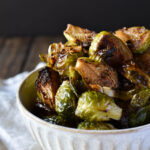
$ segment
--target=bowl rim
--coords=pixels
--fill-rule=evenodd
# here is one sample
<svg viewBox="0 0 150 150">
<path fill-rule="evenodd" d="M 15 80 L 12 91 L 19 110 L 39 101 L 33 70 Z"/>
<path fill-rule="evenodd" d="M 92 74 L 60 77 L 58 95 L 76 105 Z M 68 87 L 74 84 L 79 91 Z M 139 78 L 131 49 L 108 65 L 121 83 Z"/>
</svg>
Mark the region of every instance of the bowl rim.
<svg viewBox="0 0 150 150">
<path fill-rule="evenodd" d="M 16 94 L 17 101 L 17 105 L 18 105 L 20 111 L 26 116 L 32 120 L 36 121 L 36 122 L 46 126 L 49 127 L 65 131 L 70 132 L 78 133 L 89 134 L 119 134 L 132 132 L 136 132 L 138 130 L 142 130 L 146 128 L 150 127 L 150 123 L 148 124 L 136 127 L 124 129 L 105 130 L 88 130 L 72 128 L 58 125 L 52 124 L 47 122 L 33 114 L 24 106 L 21 100 L 20 95 L 21 89 L 23 86 L 26 80 L 33 74 L 39 71 L 44 68 L 46 68 L 44 67 L 46 66 L 42 67 L 38 69 L 36 69 L 30 72 L 23 80 L 19 86 L 19 87 Z"/>
</svg>

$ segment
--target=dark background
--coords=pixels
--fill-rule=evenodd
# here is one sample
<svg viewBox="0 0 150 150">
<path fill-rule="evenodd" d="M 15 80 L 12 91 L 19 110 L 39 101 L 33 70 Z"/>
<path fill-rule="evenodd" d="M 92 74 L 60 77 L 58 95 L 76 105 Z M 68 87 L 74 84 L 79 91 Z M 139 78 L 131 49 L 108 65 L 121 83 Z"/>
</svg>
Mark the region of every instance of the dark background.
<svg viewBox="0 0 150 150">
<path fill-rule="evenodd" d="M 126 26 L 143 25 L 150 28 L 150 0 L 125 0 L 127 1 L 119 0 L 92 0 L 88 1 L 80 0 L 4 0 L 0 2 L 0 35 L 4 36 L 23 35 L 31 35 L 29 36 L 36 35 L 61 35 L 63 30 L 66 28 L 66 24 L 70 23 L 91 29 L 96 31 L 107 30 L 114 30 Z"/>
</svg>

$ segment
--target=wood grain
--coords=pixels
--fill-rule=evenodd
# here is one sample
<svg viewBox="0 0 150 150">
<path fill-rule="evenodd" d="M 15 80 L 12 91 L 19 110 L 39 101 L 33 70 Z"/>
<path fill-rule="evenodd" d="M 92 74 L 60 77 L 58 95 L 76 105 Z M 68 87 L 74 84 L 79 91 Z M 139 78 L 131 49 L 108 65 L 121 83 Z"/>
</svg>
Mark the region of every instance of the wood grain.
<svg viewBox="0 0 150 150">
<path fill-rule="evenodd" d="M 22 65 L 22 61 L 25 56 L 26 52 L 26 51 L 28 48 L 28 46 L 31 40 L 31 38 L 7 38 L 5 41 L 5 46 L 3 46 L 2 50 L 1 48 L 0 59 L 0 73 L 2 78 L 7 78 L 16 74 L 19 73 Z"/>
<path fill-rule="evenodd" d="M 30 71 L 34 69 L 34 68 L 40 61 L 39 57 L 38 57 L 40 53 L 47 53 L 48 48 L 50 43 L 57 42 L 63 42 L 65 41 L 64 37 L 58 36 L 53 37 L 49 36 L 39 36 L 37 37 L 8 37 L 10 38 L 4 37 L 0 37 L 0 78 L 7 78 L 15 75 L 21 72 L 26 71 Z"/>
</svg>

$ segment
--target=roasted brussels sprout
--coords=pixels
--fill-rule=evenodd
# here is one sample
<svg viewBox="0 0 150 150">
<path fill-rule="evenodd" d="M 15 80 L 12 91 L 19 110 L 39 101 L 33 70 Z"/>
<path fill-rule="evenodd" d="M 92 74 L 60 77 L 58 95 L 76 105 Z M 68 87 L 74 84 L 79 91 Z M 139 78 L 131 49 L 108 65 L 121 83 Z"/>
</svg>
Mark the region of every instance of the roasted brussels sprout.
<svg viewBox="0 0 150 150">
<path fill-rule="evenodd" d="M 128 47 L 133 51 L 131 52 L 137 53 L 141 53 L 145 52 L 150 45 L 150 30 L 148 30 L 144 27 L 129 27 L 131 28 L 126 28 L 120 29 L 115 32 L 115 36 L 116 36 L 122 40 L 122 41 L 128 45 Z"/>
<path fill-rule="evenodd" d="M 95 36 L 95 32 L 91 31 L 87 29 L 86 29 L 76 26 L 69 24 L 68 23 L 67 29 L 64 31 L 64 35 L 68 41 L 73 42 L 71 43 L 76 43 L 80 45 L 81 44 L 85 47 L 89 46 L 91 42 L 92 41 L 94 36 Z"/>
<path fill-rule="evenodd" d="M 150 47 L 147 51 L 142 54 L 138 54 L 134 55 L 134 59 L 136 64 L 137 64 L 140 69 L 150 76 Z"/>
<path fill-rule="evenodd" d="M 93 40 L 89 49 L 89 55 L 91 56 L 98 55 L 99 57 L 104 59 L 110 66 L 117 67 L 122 65 L 126 63 L 127 61 L 132 60 L 133 57 L 131 52 L 129 48 L 119 39 L 112 34 L 106 31 L 103 31 L 101 32 L 95 36 L 94 40 Z"/>
<path fill-rule="evenodd" d="M 122 113 L 122 109 L 120 108 L 115 104 L 113 99 L 99 92 L 93 91 L 86 91 L 88 92 L 84 92 L 79 99 L 77 107 L 75 114 L 82 119 L 84 119 L 90 121 L 106 121 L 112 119 L 119 120 L 121 117 Z"/>
<path fill-rule="evenodd" d="M 82 77 L 86 84 L 93 90 L 104 92 L 105 87 L 112 88 L 116 88 L 118 87 L 118 83 L 117 72 L 112 68 L 103 62 L 96 62 L 86 57 L 80 57 L 82 58 L 78 58 L 75 68 L 79 73 Z"/>
<path fill-rule="evenodd" d="M 63 50 L 64 46 L 62 43 L 54 43 L 50 45 L 48 49 L 48 54 L 40 54 L 39 56 L 41 60 L 41 61 L 45 62 L 47 66 L 52 68 L 58 58 L 59 55 L 62 50 Z"/>
<path fill-rule="evenodd" d="M 69 52 L 65 50 L 62 50 L 59 55 L 58 58 L 55 63 L 53 67 L 54 70 L 58 71 L 60 75 L 67 76 L 69 76 L 69 68 L 70 66 L 74 66 L 78 57 L 82 57 L 84 55 L 83 52 Z"/>
<path fill-rule="evenodd" d="M 35 84 L 37 89 L 37 95 L 32 113 L 50 123 L 75 128 L 89 130 L 106 130 L 118 128 L 121 129 L 142 125 L 150 122 L 150 45 L 150 30 L 148 30 L 143 27 L 135 27 L 119 29 L 115 33 L 104 31 L 97 34 L 95 32 L 69 24 L 64 32 L 65 37 L 68 41 L 64 44 L 60 43 L 54 43 L 49 46 L 48 54 L 40 54 L 40 59 L 46 63 L 47 67 L 40 71 Z"/>
<path fill-rule="evenodd" d="M 144 89 L 138 92 L 139 93 L 134 94 L 131 101 L 131 105 L 134 107 L 142 107 L 146 105 L 149 100 L 150 96 L 150 89 Z"/>
<path fill-rule="evenodd" d="M 115 129 L 114 126 L 108 123 L 98 122 L 93 122 L 83 121 L 85 122 L 81 122 L 78 126 L 77 128 L 79 129 L 90 130 L 108 130 Z"/>
<path fill-rule="evenodd" d="M 122 66 L 121 73 L 129 80 L 136 85 L 141 87 L 145 87 L 146 89 L 146 87 L 150 88 L 150 77 L 139 68 L 137 66 L 135 63 L 136 62 L 131 61 L 130 62 L 125 64 L 125 65 Z"/>
<path fill-rule="evenodd" d="M 69 118 L 75 115 L 75 111 L 77 103 L 77 98 L 73 91 L 72 90 L 70 86 L 70 84 L 68 80 L 64 81 L 63 82 L 59 88 L 56 94 L 55 99 L 55 109 L 57 113 L 61 115 Z"/>
<path fill-rule="evenodd" d="M 55 95 L 59 86 L 60 82 L 59 80 L 60 78 L 58 73 L 50 68 L 47 67 L 45 68 L 39 72 L 39 74 L 35 84 L 40 98 L 45 105 L 48 105 L 53 111 L 55 108 Z"/>
<path fill-rule="evenodd" d="M 54 69 L 55 71 L 59 72 L 60 75 L 68 76 L 69 74 L 69 66 L 74 66 L 78 57 L 84 56 L 84 53 L 82 49 L 82 46 L 73 45 L 71 46 L 65 46 L 61 43 L 54 43 L 50 45 L 48 51 L 48 55 L 46 55 L 40 54 L 40 57 L 42 61 L 46 62 L 47 66 Z"/>
<path fill-rule="evenodd" d="M 51 116 L 47 116 L 43 117 L 44 120 L 52 124 L 60 125 L 64 126 L 68 123 L 67 122 L 62 116 L 58 115 L 49 115 Z"/>
<path fill-rule="evenodd" d="M 46 58 L 44 62 L 46 62 L 48 67 L 51 67 L 52 68 L 56 62 L 60 54 L 64 48 L 64 45 L 61 43 L 54 43 L 50 45 L 48 51 L 47 60 Z"/>
<path fill-rule="evenodd" d="M 141 125 L 148 123 L 150 123 L 150 105 L 146 105 L 148 106 L 145 106 L 137 110 L 138 111 L 131 114 L 130 115 L 130 121 L 129 119 L 130 123 L 130 126 L 133 127 Z"/>
</svg>

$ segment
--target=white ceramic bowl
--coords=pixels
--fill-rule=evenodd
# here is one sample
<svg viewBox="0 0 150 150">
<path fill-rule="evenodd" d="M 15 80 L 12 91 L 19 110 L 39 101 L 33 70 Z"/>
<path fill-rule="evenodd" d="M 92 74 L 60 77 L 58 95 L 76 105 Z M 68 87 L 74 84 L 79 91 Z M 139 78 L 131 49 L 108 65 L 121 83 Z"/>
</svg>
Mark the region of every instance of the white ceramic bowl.
<svg viewBox="0 0 150 150">
<path fill-rule="evenodd" d="M 44 150 L 150 150 L 150 124 L 134 128 L 119 130 L 103 130 L 99 131 L 93 130 L 82 130 L 69 128 L 51 124 L 48 123 L 34 115 L 31 112 L 36 94 L 35 89 L 35 81 L 39 70 L 38 70 L 31 72 L 22 83 L 17 94 L 17 99 L 19 108 L 22 113 L 24 119 L 27 127 L 35 140 L 40 144 L 43 149 Z"/>
</svg>

